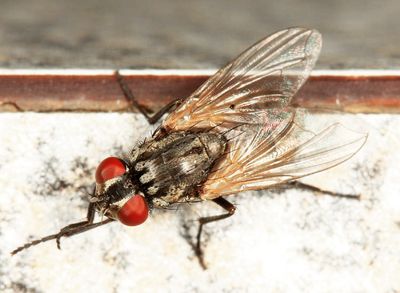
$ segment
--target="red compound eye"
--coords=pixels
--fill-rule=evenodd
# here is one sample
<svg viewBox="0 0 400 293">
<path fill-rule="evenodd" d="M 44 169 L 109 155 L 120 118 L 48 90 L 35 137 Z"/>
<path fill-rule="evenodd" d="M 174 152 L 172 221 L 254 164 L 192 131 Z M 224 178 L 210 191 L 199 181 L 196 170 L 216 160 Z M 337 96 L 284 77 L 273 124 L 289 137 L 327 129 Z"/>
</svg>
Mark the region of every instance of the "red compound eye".
<svg viewBox="0 0 400 293">
<path fill-rule="evenodd" d="M 149 211 L 148 206 L 145 199 L 140 195 L 135 195 L 127 201 L 118 212 L 117 216 L 118 216 L 119 221 L 126 225 L 130 226 L 134 226 L 142 224 L 147 219 Z"/>
<path fill-rule="evenodd" d="M 119 158 L 113 157 L 108 157 L 101 162 L 97 168 L 96 172 L 95 177 L 97 183 L 101 184 L 110 179 L 123 175 L 126 171 L 125 165 L 123 163 Z"/>
</svg>

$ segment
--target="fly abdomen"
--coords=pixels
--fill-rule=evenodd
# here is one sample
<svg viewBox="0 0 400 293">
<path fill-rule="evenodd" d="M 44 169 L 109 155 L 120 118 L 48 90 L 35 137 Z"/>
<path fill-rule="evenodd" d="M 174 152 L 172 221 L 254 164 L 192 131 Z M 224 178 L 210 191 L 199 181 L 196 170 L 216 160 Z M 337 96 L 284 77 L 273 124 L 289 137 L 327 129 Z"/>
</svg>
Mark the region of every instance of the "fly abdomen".
<svg viewBox="0 0 400 293">
<path fill-rule="evenodd" d="M 158 141 L 154 140 L 149 141 L 139 147 L 137 159 L 133 164 L 134 168 L 134 176 L 140 190 L 147 196 L 151 198 L 157 198 L 169 204 L 181 201 L 184 198 L 197 197 L 195 188 L 206 179 L 215 161 L 224 153 L 226 145 L 226 140 L 222 135 L 213 133 L 190 133 L 179 132 L 173 133 Z M 149 154 L 148 149 L 154 150 Z"/>
</svg>

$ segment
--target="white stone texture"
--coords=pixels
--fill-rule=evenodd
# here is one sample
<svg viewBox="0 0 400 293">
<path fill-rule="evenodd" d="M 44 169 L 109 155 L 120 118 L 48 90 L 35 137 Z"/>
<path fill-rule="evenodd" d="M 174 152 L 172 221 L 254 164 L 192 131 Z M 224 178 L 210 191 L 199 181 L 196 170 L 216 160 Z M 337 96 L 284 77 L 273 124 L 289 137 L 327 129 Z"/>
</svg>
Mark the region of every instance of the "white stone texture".
<svg viewBox="0 0 400 293">
<path fill-rule="evenodd" d="M 62 251 L 57 249 L 54 241 L 42 244 L 11 257 L 9 252 L 26 241 L 53 233 L 65 225 L 84 219 L 87 205 L 85 190 L 90 191 L 96 166 L 104 157 L 128 151 L 135 142 L 149 133 L 145 119 L 136 114 L 96 113 L 61 113 L 49 114 L 27 113 L 1 113 L 0 118 L 0 291 L 7 292 L 183 292 L 400 292 L 400 141 L 399 137 L 400 115 L 312 115 L 308 121 L 313 127 L 341 120 L 351 129 L 369 132 L 369 138 L 363 149 L 349 161 L 331 170 L 305 178 L 303 181 L 332 191 L 363 194 L 360 201 L 315 194 L 308 191 L 293 189 L 249 192 L 229 197 L 237 206 L 237 212 L 232 218 L 206 226 L 204 249 L 208 270 L 201 269 L 184 235 L 183 222 L 192 227 L 189 232 L 195 235 L 198 216 L 219 213 L 220 209 L 211 202 L 181 206 L 178 210 L 155 211 L 146 223 L 138 227 L 126 227 L 118 223 L 113 223 L 86 233 L 62 240 Z"/>
</svg>

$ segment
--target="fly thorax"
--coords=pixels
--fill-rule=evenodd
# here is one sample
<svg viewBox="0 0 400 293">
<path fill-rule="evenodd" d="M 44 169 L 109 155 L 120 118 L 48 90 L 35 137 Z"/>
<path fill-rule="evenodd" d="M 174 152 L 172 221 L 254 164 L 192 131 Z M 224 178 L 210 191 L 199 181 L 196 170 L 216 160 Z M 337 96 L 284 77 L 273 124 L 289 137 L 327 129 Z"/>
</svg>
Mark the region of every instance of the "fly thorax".
<svg viewBox="0 0 400 293">
<path fill-rule="evenodd" d="M 206 133 L 184 133 L 180 132 L 171 134 L 162 139 L 149 141 L 142 147 L 146 150 L 139 149 L 136 162 L 132 162 L 135 172 L 134 176 L 140 190 L 149 198 L 154 201 L 154 206 L 165 206 L 169 204 L 178 202 L 185 198 L 191 198 L 195 197 L 197 186 L 205 180 L 215 161 L 222 156 L 225 149 L 226 141 L 220 134 Z"/>
</svg>

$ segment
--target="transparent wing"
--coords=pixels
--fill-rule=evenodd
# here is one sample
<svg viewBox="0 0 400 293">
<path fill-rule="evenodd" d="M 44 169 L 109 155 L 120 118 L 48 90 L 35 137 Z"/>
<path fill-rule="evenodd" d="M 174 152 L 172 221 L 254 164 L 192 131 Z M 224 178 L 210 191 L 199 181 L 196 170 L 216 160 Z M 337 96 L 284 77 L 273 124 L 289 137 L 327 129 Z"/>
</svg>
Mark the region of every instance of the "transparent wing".
<svg viewBox="0 0 400 293">
<path fill-rule="evenodd" d="M 255 125 L 242 130 L 238 128 L 229 135 L 239 137 L 231 143 L 226 156 L 218 162 L 204 184 L 201 194 L 202 199 L 210 199 L 247 190 L 258 190 L 280 184 L 331 168 L 351 158 L 365 143 L 367 136 L 348 130 L 338 123 L 330 126 L 317 134 L 304 130 L 295 120 L 295 112 L 286 118 L 288 123 L 281 123 L 273 130 L 267 129 L 262 125 Z"/>
<path fill-rule="evenodd" d="M 292 97 L 304 83 L 315 63 L 321 47 L 321 36 L 317 31 L 301 28 L 291 28 L 276 33 L 262 40 L 251 47 L 213 76 L 166 118 L 161 127 L 168 131 L 192 130 L 222 132 L 228 140 L 226 154 L 218 160 L 203 185 L 200 194 L 203 199 L 210 199 L 247 190 L 261 189 L 321 171 L 334 166 L 350 158 L 361 146 L 365 141 L 365 136 L 346 131 L 347 135 L 345 140 L 341 132 L 345 130 L 337 124 L 331 126 L 317 134 L 304 130 L 294 109 L 289 104 Z M 340 132 L 340 140 L 333 139 Z"/>
<path fill-rule="evenodd" d="M 220 70 L 190 96 L 173 112 L 166 118 L 162 125 L 166 130 L 186 130 L 192 128 L 210 128 L 218 125 L 222 128 L 231 128 L 241 124 L 263 124 L 271 122 L 275 117 L 265 116 L 265 110 L 274 108 L 277 115 L 284 111 L 293 96 L 306 80 L 318 57 L 322 42 L 320 34 L 316 31 L 302 28 L 290 28 L 273 34 L 258 42 L 240 55 L 236 59 Z"/>
</svg>

